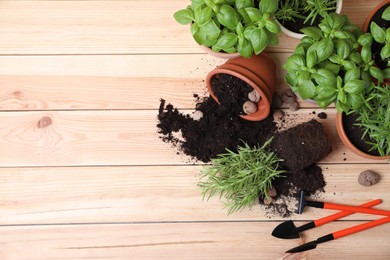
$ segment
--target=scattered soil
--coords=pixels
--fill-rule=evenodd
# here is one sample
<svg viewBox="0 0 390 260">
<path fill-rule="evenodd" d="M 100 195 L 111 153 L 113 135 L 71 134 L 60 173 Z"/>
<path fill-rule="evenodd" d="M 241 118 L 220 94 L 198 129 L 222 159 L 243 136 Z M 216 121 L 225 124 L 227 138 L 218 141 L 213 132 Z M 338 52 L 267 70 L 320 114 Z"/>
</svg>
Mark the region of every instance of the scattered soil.
<svg viewBox="0 0 390 260">
<path fill-rule="evenodd" d="M 384 45 L 373 41 L 373 43 L 371 47 L 372 54 L 374 58 L 375 62 L 375 64 L 379 66 L 382 70 L 387 68 L 387 62 L 382 60 L 380 56 L 380 52 Z M 370 22 L 376 22 L 380 27 L 385 28 L 389 28 L 390 26 L 390 21 L 386 21 L 381 18 L 382 15 L 384 11 L 390 4 L 386 4 L 377 11 L 372 18 Z M 370 26 L 368 26 L 368 32 L 370 32 Z"/>
<path fill-rule="evenodd" d="M 327 118 L 327 114 L 324 112 L 320 112 L 317 116 L 321 119 L 326 119 Z M 315 115 L 315 112 L 314 113 Z"/>
<path fill-rule="evenodd" d="M 316 162 L 331 152 L 331 144 L 324 132 L 323 127 L 319 122 L 313 119 L 313 120 L 307 122 L 281 132 L 276 136 L 271 144 L 271 148 L 279 157 L 284 159 L 282 165 L 291 171 L 295 171 L 303 169 Z"/>
<path fill-rule="evenodd" d="M 318 27 L 319 24 L 322 19 L 322 18 L 319 14 L 317 17 L 314 21 L 312 25 L 310 20 L 306 23 L 304 23 L 304 22 L 306 18 L 309 14 L 311 12 L 306 12 L 304 13 L 300 13 L 304 18 L 294 18 L 294 20 L 288 21 L 282 21 L 284 20 L 279 21 L 284 27 L 296 33 L 303 33 L 299 31 L 302 29 L 311 26 Z M 279 9 L 286 1 L 287 0 L 282 0 L 280 1 L 279 2 Z M 334 4 L 334 10 L 336 10 L 336 4 Z"/>
<path fill-rule="evenodd" d="M 165 106 L 165 100 L 161 101 L 158 118 L 160 122 L 157 127 L 163 141 L 168 142 L 180 147 L 180 149 L 183 153 L 203 162 L 208 162 L 219 154 L 226 152 L 226 148 L 235 151 L 240 144 L 244 141 L 251 146 L 261 145 L 270 138 L 276 130 L 276 126 L 271 115 L 264 120 L 255 122 L 244 120 L 237 115 L 237 107 L 232 106 L 219 105 L 210 97 L 209 97 L 197 105 L 197 110 L 203 111 L 203 117 L 198 121 L 193 120 L 189 115 L 183 114 L 169 104 Z M 177 134 L 180 130 L 182 136 L 177 136 Z"/>
<path fill-rule="evenodd" d="M 378 151 L 376 150 L 369 151 L 371 148 L 370 144 L 365 143 L 370 141 L 370 138 L 366 135 L 362 140 L 363 130 L 361 127 L 355 125 L 356 121 L 359 116 L 360 115 L 354 114 L 347 115 L 343 114 L 342 120 L 344 129 L 349 139 L 354 146 L 360 150 L 364 152 L 369 154 L 378 156 L 380 155 Z"/>
<path fill-rule="evenodd" d="M 237 110 L 242 107 L 242 101 L 235 98 L 227 99 L 223 94 L 231 95 L 232 91 L 220 91 L 218 99 L 229 103 L 222 102 L 219 106 L 211 97 L 201 98 L 198 94 L 193 95 L 196 100 L 196 111 L 201 111 L 204 116 L 195 120 L 188 114 L 181 113 L 170 104 L 165 105 L 165 100 L 161 100 L 158 117 L 159 122 L 157 126 L 160 137 L 164 142 L 170 143 L 177 148 L 179 152 L 201 161 L 208 162 L 220 154 L 226 152 L 226 148 L 235 151 L 243 140 L 251 146 L 261 145 L 270 138 L 274 136 L 274 148 L 278 151 L 280 156 L 287 164 L 283 166 L 288 172 L 286 175 L 275 180 L 274 185 L 277 191 L 276 200 L 266 207 L 268 212 L 284 217 L 291 215 L 295 209 L 295 196 L 301 190 L 305 190 L 309 195 L 322 190 L 325 185 L 321 168 L 314 164 L 330 151 L 327 140 L 323 132 L 322 125 L 314 120 L 308 122 L 278 133 L 277 125 L 273 120 L 273 110 L 265 120 L 255 122 L 245 120 L 238 116 Z M 282 119 L 284 127 L 288 125 L 286 119 Z M 294 147 L 291 152 L 286 153 L 287 148 Z M 265 201 L 261 199 L 261 204 Z"/>
</svg>

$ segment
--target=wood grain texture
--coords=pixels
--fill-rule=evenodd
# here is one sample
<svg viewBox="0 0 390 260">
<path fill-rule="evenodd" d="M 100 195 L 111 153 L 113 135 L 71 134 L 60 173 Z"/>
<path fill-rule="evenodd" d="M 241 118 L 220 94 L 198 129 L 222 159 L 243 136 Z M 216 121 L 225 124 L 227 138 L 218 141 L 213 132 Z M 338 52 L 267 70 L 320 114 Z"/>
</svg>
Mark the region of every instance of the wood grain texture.
<svg viewBox="0 0 390 260">
<path fill-rule="evenodd" d="M 216 197 L 202 201 L 201 190 L 197 185 L 200 177 L 201 166 L 138 166 L 136 167 L 74 167 L 4 168 L 0 168 L 0 225 L 41 224 L 71 223 L 152 222 L 203 221 L 251 221 L 284 220 L 280 216 L 264 209 L 256 203 L 251 209 L 229 215 L 224 208 L 223 201 Z M 390 184 L 389 165 L 381 164 L 331 164 L 321 166 L 324 174 L 326 183 L 325 192 L 315 196 L 315 200 L 356 205 L 379 198 L 384 201 L 376 207 L 382 209 L 390 208 L 390 195 L 387 191 Z M 382 178 L 377 185 L 370 187 L 363 187 L 357 183 L 359 173 L 368 169 L 375 171 Z M 307 208 L 302 215 L 293 214 L 292 219 L 307 220 L 314 219 L 329 215 L 333 211 Z M 376 219 L 376 216 L 360 214 L 355 214 L 344 219 L 355 220 Z"/>
<path fill-rule="evenodd" d="M 0 6 L 0 34 L 2 38 L 0 45 L 0 54 L 136 54 L 145 53 L 203 53 L 190 34 L 188 26 L 180 26 L 173 18 L 173 13 L 177 10 L 184 8 L 189 4 L 189 0 L 171 1 L 162 0 L 156 1 L 144 1 L 131 0 L 127 1 L 1 1 Z M 362 26 L 368 11 L 381 2 L 381 0 L 368 1 L 358 0 L 356 1 L 344 1 L 343 13 L 350 15 L 352 22 Z M 274 52 L 290 52 L 299 41 L 280 34 L 280 44 L 267 50 Z"/>
<path fill-rule="evenodd" d="M 177 155 L 178 150 L 160 140 L 157 127 L 157 110 L 126 110 L 122 111 L 43 111 L 21 112 L 0 112 L 0 121 L 4 123 L 0 130 L 0 166 L 4 167 L 19 166 L 71 166 L 94 165 L 163 165 L 195 163 L 190 157 Z M 342 145 L 337 136 L 334 123 L 335 117 L 335 109 L 328 109 L 328 119 L 322 121 L 326 133 L 332 141 L 333 152 L 323 159 L 322 162 L 335 163 L 375 163 L 375 160 L 365 159 L 359 157 L 350 152 Z M 318 119 L 317 114 L 323 110 L 302 109 L 290 116 L 286 115 L 286 125 L 293 126 L 300 122 L 304 122 L 314 118 Z M 185 110 L 181 112 L 191 114 L 192 111 Z M 378 163 L 387 164 L 386 160 Z"/>
<path fill-rule="evenodd" d="M 164 223 L 142 224 L 56 226 L 0 227 L 0 255 L 4 260 L 73 259 L 208 259 L 259 259 L 263 260 L 276 259 L 290 259 L 283 252 L 298 245 L 302 241 L 306 242 L 318 237 L 321 233 L 317 230 L 309 233 L 301 240 L 280 240 L 269 235 L 277 223 L 259 222 L 244 223 L 218 222 L 216 223 Z M 390 238 L 387 234 L 390 230 L 390 225 L 386 225 L 344 238 L 319 245 L 317 249 L 295 256 L 299 259 L 315 260 L 336 259 L 351 259 L 351 254 L 358 253 L 358 259 L 368 260 L 375 259 L 388 259 L 390 252 L 388 245 Z M 328 226 L 329 230 L 338 230 L 362 223 L 360 222 L 337 222 Z"/>
</svg>

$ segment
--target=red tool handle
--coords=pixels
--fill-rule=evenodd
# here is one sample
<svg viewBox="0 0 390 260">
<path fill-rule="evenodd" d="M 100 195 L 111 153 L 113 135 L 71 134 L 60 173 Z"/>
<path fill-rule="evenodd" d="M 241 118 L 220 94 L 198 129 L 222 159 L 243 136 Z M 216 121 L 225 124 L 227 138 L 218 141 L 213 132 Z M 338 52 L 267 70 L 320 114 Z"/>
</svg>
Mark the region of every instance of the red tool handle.
<svg viewBox="0 0 390 260">
<path fill-rule="evenodd" d="M 390 222 L 390 217 L 386 217 L 376 220 L 372 221 L 362 224 L 352 227 L 342 230 L 332 233 L 334 239 L 340 238 L 351 234 L 355 233 L 371 228 Z"/>
<path fill-rule="evenodd" d="M 314 220 L 314 223 L 316 227 L 320 226 L 333 221 L 347 216 L 355 213 L 356 212 L 346 211 L 341 211 L 343 212 L 336 213 L 332 215 L 316 220 Z M 377 199 L 363 204 L 358 207 L 361 207 L 370 208 L 381 203 L 382 201 L 381 199 Z"/>
<path fill-rule="evenodd" d="M 326 209 L 338 210 L 354 212 L 356 213 L 357 212 L 361 213 L 379 215 L 390 216 L 390 211 L 383 210 L 377 209 L 367 208 L 355 206 L 351 206 L 339 204 L 336 204 L 325 202 L 322 204 L 324 205 L 323 208 Z"/>
</svg>

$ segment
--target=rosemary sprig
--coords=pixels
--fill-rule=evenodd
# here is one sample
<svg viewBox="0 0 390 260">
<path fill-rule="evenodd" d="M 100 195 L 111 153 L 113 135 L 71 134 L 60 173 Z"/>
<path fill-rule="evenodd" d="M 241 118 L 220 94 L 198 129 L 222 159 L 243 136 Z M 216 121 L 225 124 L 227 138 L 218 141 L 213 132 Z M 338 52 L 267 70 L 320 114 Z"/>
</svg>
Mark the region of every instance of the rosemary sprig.
<svg viewBox="0 0 390 260">
<path fill-rule="evenodd" d="M 245 142 L 243 146 L 239 146 L 237 152 L 232 151 L 227 149 L 227 153 L 223 154 L 212 160 L 212 164 L 203 168 L 201 179 L 206 178 L 208 179 L 197 184 L 202 188 L 203 199 L 207 198 L 207 200 L 218 193 L 220 198 L 225 197 L 226 201 L 224 206 L 228 208 L 228 214 L 241 210 L 245 207 L 251 207 L 257 199 L 259 195 L 265 197 L 269 198 L 267 191 L 271 188 L 273 180 L 285 171 L 279 168 L 280 159 L 273 153 L 269 151 L 268 146 L 273 139 L 269 139 L 265 144 L 260 147 L 251 147 Z"/>
<path fill-rule="evenodd" d="M 370 151 L 377 150 L 381 156 L 385 156 L 390 154 L 390 86 L 386 85 L 382 86 L 373 86 L 372 90 L 368 99 L 364 103 L 360 111 L 358 111 L 360 115 L 357 120 L 358 123 L 356 124 L 364 129 L 363 138 L 368 135 L 372 142 L 367 142 L 371 147 Z"/>
</svg>

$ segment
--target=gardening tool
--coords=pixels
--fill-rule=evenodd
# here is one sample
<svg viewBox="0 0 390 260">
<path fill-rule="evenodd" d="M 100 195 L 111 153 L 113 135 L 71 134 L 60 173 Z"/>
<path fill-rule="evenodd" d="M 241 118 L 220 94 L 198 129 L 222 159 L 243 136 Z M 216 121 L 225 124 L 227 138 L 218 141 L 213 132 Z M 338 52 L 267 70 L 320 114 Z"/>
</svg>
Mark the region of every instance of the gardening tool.
<svg viewBox="0 0 390 260">
<path fill-rule="evenodd" d="M 374 227 L 390 222 L 390 217 L 386 217 L 376 220 L 372 221 L 362 224 L 341 230 L 321 237 L 316 240 L 314 240 L 286 251 L 286 253 L 294 253 L 301 252 L 309 250 L 316 248 L 318 244 L 337 239 L 346 236 Z"/>
<path fill-rule="evenodd" d="M 345 217 L 354 213 L 349 211 L 341 211 L 343 212 L 336 213 L 332 215 L 316 220 L 310 222 L 301 226 L 297 227 L 295 226 L 293 221 L 289 220 L 284 222 L 280 224 L 273 230 L 272 235 L 279 238 L 286 239 L 294 239 L 300 237 L 299 233 L 312 228 L 320 226 L 338 219 Z M 381 203 L 380 198 L 372 201 L 363 204 L 359 206 L 367 208 L 372 207 Z"/>
<path fill-rule="evenodd" d="M 390 211 L 383 210 L 377 209 L 367 208 L 356 206 L 352 206 L 340 204 L 337 204 L 326 202 L 309 201 L 305 199 L 304 193 L 302 190 L 300 194 L 300 199 L 298 205 L 298 214 L 302 214 L 306 205 L 307 206 L 318 208 L 337 210 L 348 211 L 356 213 L 361 213 L 379 215 L 390 216 Z"/>
</svg>

